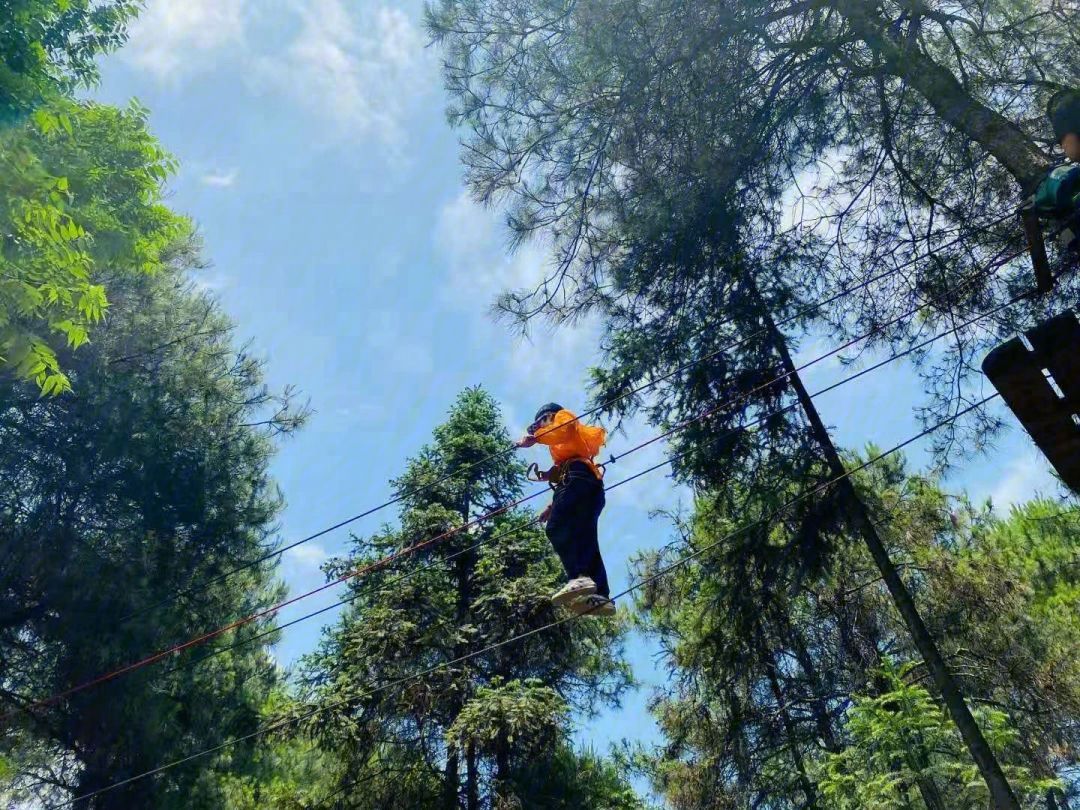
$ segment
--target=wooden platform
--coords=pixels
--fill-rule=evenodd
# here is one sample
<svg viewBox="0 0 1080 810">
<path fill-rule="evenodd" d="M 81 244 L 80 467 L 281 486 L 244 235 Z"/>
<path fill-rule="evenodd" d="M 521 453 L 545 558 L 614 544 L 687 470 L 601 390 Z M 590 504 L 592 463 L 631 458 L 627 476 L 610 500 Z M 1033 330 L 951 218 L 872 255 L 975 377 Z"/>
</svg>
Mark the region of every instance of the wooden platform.
<svg viewBox="0 0 1080 810">
<path fill-rule="evenodd" d="M 1040 324 L 1025 334 L 1033 350 L 1028 349 L 1019 336 L 989 352 L 982 364 L 983 371 L 1050 463 L 1071 489 L 1080 493 L 1080 323 L 1075 312 L 1071 311 Z M 1051 378 L 1061 393 L 1055 390 Z"/>
</svg>

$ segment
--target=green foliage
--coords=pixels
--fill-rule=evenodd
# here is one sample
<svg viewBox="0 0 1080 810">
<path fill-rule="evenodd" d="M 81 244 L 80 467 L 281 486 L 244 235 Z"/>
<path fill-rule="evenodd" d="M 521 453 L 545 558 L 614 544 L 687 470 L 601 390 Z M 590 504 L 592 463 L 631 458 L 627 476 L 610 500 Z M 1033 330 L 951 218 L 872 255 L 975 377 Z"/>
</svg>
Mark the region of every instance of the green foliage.
<svg viewBox="0 0 1080 810">
<path fill-rule="evenodd" d="M 53 773 L 60 788 L 78 796 L 254 730 L 263 717 L 260 709 L 280 677 L 265 648 L 275 637 L 225 650 L 273 627 L 273 618 L 253 622 L 202 645 L 26 713 L 20 707 L 71 688 L 280 600 L 270 561 L 205 588 L 197 587 L 270 550 L 282 499 L 268 472 L 276 433 L 288 433 L 303 421 L 304 411 L 265 389 L 261 364 L 233 343 L 232 326 L 211 298 L 195 292 L 185 273 L 198 258 L 197 245 L 180 243 L 169 251 L 170 260 L 154 276 L 116 269 L 102 279 L 114 290 L 115 302 L 93 343 L 61 356 L 81 396 L 42 398 L 35 385 L 10 380 L 0 391 L 0 551 L 5 561 L 0 608 L 0 680 L 16 686 L 0 695 L 0 712 L 15 712 L 0 749 L 19 765 L 25 783 Z M 206 774 L 224 766 L 242 773 L 251 747 L 239 746 L 103 794 L 91 807 L 217 807 Z M 181 591 L 193 591 L 159 606 L 160 599 Z"/>
<path fill-rule="evenodd" d="M 97 83 L 96 58 L 120 46 L 142 2 L 127 0 L 0 0 L 0 170 L 0 353 L 0 370 L 35 381 L 44 395 L 57 395 L 71 390 L 69 379 L 57 360 L 57 347 L 79 348 L 89 340 L 90 329 L 104 319 L 109 303 L 99 278 L 108 271 L 154 272 L 160 265 L 162 251 L 191 227 L 160 204 L 163 184 L 175 169 L 175 161 L 163 151 L 146 129 L 146 111 L 133 103 L 127 111 L 72 100 L 74 91 Z"/>
<path fill-rule="evenodd" d="M 635 749 L 631 761 L 676 810 L 744 807 L 759 803 L 773 808 L 924 807 L 933 810 L 987 805 L 986 788 L 933 688 L 869 553 L 861 543 L 827 526 L 835 553 L 830 568 L 803 577 L 790 572 L 765 591 L 761 575 L 746 576 L 731 561 L 725 544 L 644 587 L 639 597 L 642 627 L 663 645 L 670 682 L 656 692 L 651 705 L 666 741 L 655 751 Z M 1075 534 L 1080 511 L 1034 500 L 1002 519 L 943 489 L 936 478 L 910 473 L 899 454 L 855 475 L 857 484 L 977 719 L 1025 806 L 1046 807 L 1046 792 L 1078 764 L 1076 643 L 1077 623 Z M 724 538 L 732 529 L 753 520 L 760 498 L 752 498 L 749 513 L 731 511 L 703 492 L 690 519 L 677 519 L 679 535 L 668 548 L 641 556 L 635 573 L 645 578 L 675 558 Z M 772 546 L 782 550 L 802 528 L 794 521 L 769 533 Z"/>
<path fill-rule="evenodd" d="M 822 300 L 838 289 L 861 289 L 812 313 L 818 333 L 842 343 L 875 329 L 869 345 L 898 350 L 981 314 L 994 320 L 960 328 L 939 344 L 934 362 L 915 352 L 911 362 L 927 383 L 917 406 L 929 425 L 957 412 L 981 383 L 977 359 L 1004 337 L 1045 317 L 1046 307 L 1001 306 L 1034 282 L 1012 211 L 1049 167 L 1051 132 L 1042 107 L 1053 91 L 1075 83 L 1080 67 L 1073 18 L 1058 8 L 1025 0 L 992 0 L 975 6 L 886 0 L 871 7 L 849 0 L 794 4 L 783 0 L 599 0 L 590 4 L 541 0 L 441 0 L 428 4 L 427 28 L 443 49 L 450 124 L 460 130 L 467 183 L 475 197 L 503 209 L 515 246 L 533 237 L 550 246 L 554 270 L 534 289 L 504 291 L 497 306 L 523 329 L 539 318 L 566 325 L 591 312 L 607 320 L 617 304 L 645 328 L 666 322 L 686 296 L 713 302 L 705 330 L 742 313 L 725 289 L 728 268 L 748 262 L 771 311 L 805 298 Z M 941 460 L 979 449 L 1001 421 L 981 407 L 934 437 Z M 661 374 L 700 357 L 693 330 L 678 343 L 657 345 L 680 358 L 653 371 Z M 641 243 L 668 244 L 682 259 L 657 268 Z M 1056 288 L 1062 302 L 1075 299 L 1080 276 L 1066 273 Z M 743 250 L 740 260 L 716 248 L 734 235 Z"/>
<path fill-rule="evenodd" d="M 883 669 L 875 673 L 882 678 L 883 695 L 855 697 L 845 724 L 851 741 L 842 752 L 826 755 L 819 780 L 823 810 L 859 810 L 866 807 L 901 810 L 926 807 L 919 784 L 931 779 L 939 790 L 947 792 L 956 807 L 989 806 L 989 794 L 973 763 L 966 759 L 960 735 L 925 688 L 904 680 L 915 667 L 911 663 L 898 667 L 886 656 Z M 980 706 L 973 712 L 995 752 L 1004 752 L 1019 736 L 1010 725 L 1006 712 Z M 1018 796 L 1026 797 L 1025 806 L 1038 807 L 1048 789 L 1061 786 L 1059 780 L 1034 780 L 1026 767 L 1007 767 L 1007 776 Z"/>
<path fill-rule="evenodd" d="M 680 742 L 694 710 L 714 711 L 728 749 L 728 774 L 686 754 L 684 806 L 720 801 L 761 803 L 768 789 L 780 790 L 791 808 L 815 803 L 816 790 L 806 771 L 816 736 L 840 737 L 801 718 L 834 716 L 832 669 L 814 659 L 845 658 L 848 694 L 861 688 L 879 653 L 861 638 L 901 640 L 871 617 L 852 617 L 836 567 L 863 556 L 842 530 L 853 505 L 820 486 L 835 473 L 822 463 L 825 437 L 808 430 L 784 378 L 793 369 L 788 338 L 767 320 L 790 316 L 795 332 L 824 327 L 829 337 L 906 350 L 929 333 L 993 311 L 1031 278 L 1027 263 L 995 278 L 1002 256 L 1023 245 L 1014 224 L 1002 225 L 1015 196 L 1050 165 L 1035 137 L 1046 122 L 1010 122 L 1038 107 L 1038 95 L 1076 72 L 1075 39 L 1066 18 L 1048 8 L 997 1 L 969 10 L 946 4 L 733 2 L 728 3 L 616 0 L 585 4 L 445 0 L 428 8 L 428 29 L 444 48 L 451 123 L 463 129 L 466 179 L 476 199 L 503 205 L 516 245 L 535 235 L 550 243 L 556 269 L 537 289 L 504 292 L 497 305 L 522 330 L 541 317 L 559 324 L 598 314 L 605 325 L 603 366 L 594 373 L 594 398 L 601 404 L 653 381 L 658 387 L 610 409 L 622 416 L 643 409 L 658 428 L 690 422 L 675 439 L 682 478 L 708 493 L 710 518 L 738 516 L 747 529 L 732 542 L 694 525 L 681 551 L 719 542 L 713 560 L 689 567 L 714 583 L 685 584 L 695 608 L 726 617 L 729 630 L 702 621 L 687 640 L 682 621 L 661 613 L 667 638 L 686 643 L 697 665 L 723 669 L 709 689 L 691 681 L 675 692 L 672 726 Z M 956 415 L 982 354 L 1002 334 L 1041 315 L 1025 303 L 1007 311 L 994 326 L 957 329 L 931 363 L 913 353 L 929 385 L 917 413 L 930 424 Z M 983 408 L 937 434 L 934 449 L 942 461 L 979 446 L 1001 422 Z M 802 613 L 819 609 L 826 602 L 835 624 L 804 630 Z M 795 643 L 803 648 L 804 679 L 786 674 Z M 1043 76 L 1038 92 L 1020 96 L 1017 76 Z M 770 517 L 783 500 L 814 491 L 780 519 Z M 949 690 L 950 716 L 966 716 L 957 692 Z M 649 560 L 652 571 L 676 554 L 672 547 Z M 908 611 L 907 629 L 932 645 Z M 780 787 L 772 777 L 779 761 L 788 774 Z M 770 654 L 756 658 L 747 645 L 765 645 Z"/>
<path fill-rule="evenodd" d="M 19 379 L 33 379 L 46 395 L 70 391 L 70 383 L 56 356 L 56 341 L 74 350 L 88 342 L 90 328 L 102 322 L 109 305 L 102 280 L 104 273 L 154 273 L 161 265 L 163 252 L 189 231 L 191 225 L 161 204 L 163 185 L 177 165 L 148 132 L 146 110 L 133 103 L 126 111 L 90 103 L 59 101 L 34 113 L 31 121 L 13 130 L 0 133 L 0 297 L 0 368 L 7 365 Z"/>
<path fill-rule="evenodd" d="M 494 754 L 501 743 L 516 747 L 521 754 L 534 747 L 536 741 L 545 742 L 555 737 L 569 724 L 567 706 L 557 691 L 545 685 L 538 679 L 532 679 L 527 683 L 515 680 L 503 685 L 497 677 L 490 686 L 481 686 L 476 691 L 475 699 L 462 709 L 446 732 L 446 745 L 460 750 L 464 745 L 474 744 L 480 752 Z"/>
<path fill-rule="evenodd" d="M 5 23 L 0 29 L 0 127 L 8 126 L 16 119 L 80 88 L 95 85 L 98 77 L 96 58 L 117 49 L 126 40 L 128 24 L 145 4 L 140 0 L 0 0 L 0 19 Z"/>
<path fill-rule="evenodd" d="M 253 757 L 250 769 L 245 773 L 226 773 L 220 780 L 220 785 L 215 792 L 220 807 L 229 810 L 326 810 L 334 805 L 329 802 L 339 792 L 334 787 L 343 768 L 342 764 L 334 756 L 321 751 L 311 744 L 300 741 L 289 741 L 261 745 Z"/>
<path fill-rule="evenodd" d="M 519 785 L 516 795 L 504 795 L 497 798 L 492 810 L 569 810 L 573 808 L 589 808 L 593 810 L 647 810 L 647 806 L 627 783 L 625 773 L 615 762 L 589 751 L 578 753 L 565 746 L 560 746 L 545 756 L 525 766 L 515 779 Z"/>
</svg>

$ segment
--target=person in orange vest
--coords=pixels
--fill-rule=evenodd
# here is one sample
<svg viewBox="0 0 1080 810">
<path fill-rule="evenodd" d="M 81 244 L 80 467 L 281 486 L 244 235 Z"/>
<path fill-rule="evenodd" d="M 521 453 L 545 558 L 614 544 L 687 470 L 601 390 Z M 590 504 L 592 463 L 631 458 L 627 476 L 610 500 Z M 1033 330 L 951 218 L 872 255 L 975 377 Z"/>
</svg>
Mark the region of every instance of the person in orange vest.
<svg viewBox="0 0 1080 810">
<path fill-rule="evenodd" d="M 548 403 L 538 411 L 526 434 L 516 445 L 526 449 L 540 443 L 549 447 L 554 467 L 540 474 L 540 479 L 551 483 L 555 488 L 552 502 L 541 514 L 540 519 L 546 522 L 546 534 L 562 563 L 569 581 L 551 597 L 552 603 L 580 614 L 608 616 L 615 614 L 615 605 L 611 599 L 607 576 L 598 541 L 598 521 L 606 502 L 602 472 L 593 460 L 606 440 L 605 428 L 581 424 L 573 414 L 555 403 Z"/>
</svg>

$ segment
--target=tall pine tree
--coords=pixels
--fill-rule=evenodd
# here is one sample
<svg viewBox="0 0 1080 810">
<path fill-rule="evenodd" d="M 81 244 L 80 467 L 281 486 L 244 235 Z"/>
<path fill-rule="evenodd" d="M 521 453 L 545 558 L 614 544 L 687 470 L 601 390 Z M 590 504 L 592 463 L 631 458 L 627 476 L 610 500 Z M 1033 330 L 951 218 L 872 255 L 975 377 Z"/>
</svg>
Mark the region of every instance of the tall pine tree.
<svg viewBox="0 0 1080 810">
<path fill-rule="evenodd" d="M 467 181 L 477 199 L 505 206 L 514 238 L 547 237 L 559 268 L 540 287 L 503 300 L 515 317 L 574 318 L 619 296 L 617 266 L 626 246 L 622 224 L 660 196 L 674 201 L 673 217 L 698 207 L 694 200 L 728 194 L 737 199 L 745 245 L 785 257 L 785 291 L 820 299 L 824 290 L 878 278 L 863 292 L 828 307 L 829 333 L 847 337 L 881 325 L 876 342 L 893 347 L 908 345 L 931 329 L 987 314 L 985 322 L 960 330 L 928 363 L 925 353 L 913 356 L 928 384 L 924 416 L 932 423 L 958 409 L 988 347 L 1076 296 L 1077 275 L 1060 279 L 1057 294 L 998 308 L 1034 282 L 1028 258 L 1004 261 L 1025 246 L 1013 212 L 1056 157 L 1045 105 L 1052 93 L 1077 81 L 1078 38 L 1071 4 L 1000 0 L 971 4 L 890 0 L 870 6 L 859 2 L 608 0 L 587 4 L 552 0 L 429 3 L 428 30 L 444 47 L 450 121 L 462 130 Z M 988 431 L 999 424 L 986 409 L 977 409 L 944 435 L 938 447 L 944 456 L 964 447 L 965 427 Z"/>
<path fill-rule="evenodd" d="M 601 706 L 616 704 L 632 680 L 622 655 L 623 625 L 618 619 L 576 619 L 403 683 L 395 682 L 546 625 L 561 616 L 548 601 L 564 575 L 533 512 L 515 508 L 353 580 L 350 585 L 351 606 L 306 664 L 307 704 L 326 708 L 310 720 L 310 729 L 324 746 L 343 753 L 349 767 L 342 778 L 350 809 L 396 807 L 484 810 L 576 806 L 617 809 L 638 807 L 634 794 L 611 771 L 612 766 L 573 752 L 570 738 L 574 713 L 588 717 Z M 433 538 L 521 497 L 525 465 L 501 452 L 512 440 L 490 395 L 478 388 L 464 391 L 434 435 L 393 483 L 396 496 L 405 493 L 399 524 L 355 541 L 351 555 L 328 563 L 327 575 L 334 577 Z"/>
<path fill-rule="evenodd" d="M 720 546 L 643 588 L 638 603 L 647 629 L 663 647 L 670 679 L 651 703 L 664 734 L 664 743 L 636 760 L 673 808 L 768 806 L 778 808 L 910 807 L 930 810 L 987 805 L 986 790 L 929 685 L 926 672 L 865 548 L 838 532 L 833 567 L 820 575 L 787 582 L 762 610 L 760 579 L 743 576 L 726 558 L 739 547 L 724 538 L 757 518 L 756 509 L 735 515 L 703 496 L 669 548 L 640 556 L 635 572 L 645 578 L 675 559 L 712 543 Z M 905 573 L 986 734 L 1026 806 L 1058 810 L 1061 793 L 1050 784 L 1076 768 L 1076 667 L 1070 650 L 1078 629 L 1076 556 L 1068 541 L 1078 517 L 1053 503 L 1034 501 L 1004 520 L 948 491 L 933 477 L 909 472 L 902 456 L 892 456 L 856 477 L 894 556 Z M 773 542 L 782 547 L 794 525 L 774 531 Z"/>
<path fill-rule="evenodd" d="M 280 676 L 267 654 L 268 637 L 196 664 L 195 659 L 273 628 L 273 617 L 245 625 L 210 642 L 43 705 L 35 704 L 233 620 L 256 612 L 281 598 L 282 586 L 274 581 L 274 558 L 222 579 L 241 563 L 264 557 L 273 546 L 282 497 L 268 471 L 276 437 L 294 430 L 307 414 L 285 396 L 277 397 L 263 384 L 263 365 L 233 342 L 233 327 L 210 296 L 195 289 L 186 272 L 199 258 L 196 244 L 175 244 L 169 265 L 151 277 L 120 268 L 106 278 L 115 290 L 113 314 L 90 345 L 60 353 L 79 391 L 45 399 L 33 383 L 8 380 L 0 388 L 0 630 L 0 712 L 7 716 L 0 747 L 23 767 L 15 784 L 31 795 L 82 796 L 255 729 L 267 691 Z M 195 808 L 216 806 L 197 789 L 205 773 L 226 761 L 240 768 L 248 748 L 242 745 L 215 758 L 194 760 L 153 779 L 141 779 L 77 804 L 76 810 L 146 806 Z"/>
</svg>

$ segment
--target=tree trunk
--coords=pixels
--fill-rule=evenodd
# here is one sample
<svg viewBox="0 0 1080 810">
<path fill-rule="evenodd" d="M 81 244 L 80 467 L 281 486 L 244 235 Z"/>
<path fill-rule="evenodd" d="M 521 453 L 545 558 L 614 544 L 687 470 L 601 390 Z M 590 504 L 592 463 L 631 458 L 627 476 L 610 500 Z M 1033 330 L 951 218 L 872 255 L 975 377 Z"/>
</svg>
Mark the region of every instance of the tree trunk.
<svg viewBox="0 0 1080 810">
<path fill-rule="evenodd" d="M 460 627 L 466 623 L 470 614 L 472 553 L 462 553 L 456 560 L 454 572 L 457 583 L 456 626 Z M 448 757 L 446 773 L 445 796 L 445 810 L 456 810 L 459 806 L 460 776 L 460 761 L 456 748 Z M 458 695 L 452 707 L 449 724 L 454 724 L 465 703 L 465 697 L 468 692 L 468 673 L 463 673 Z M 468 524 L 471 505 L 467 495 L 462 506 L 463 524 Z M 456 661 L 467 652 L 466 645 L 457 643 L 453 653 Z M 466 768 L 467 778 L 472 779 L 472 769 L 467 755 Z M 468 751 L 473 751 L 470 743 Z M 464 539 L 468 541 L 467 534 Z"/>
<path fill-rule="evenodd" d="M 479 785 L 478 760 L 475 749 L 475 744 L 470 741 L 467 747 L 467 806 L 468 810 L 479 810 Z"/>
<path fill-rule="evenodd" d="M 858 673 L 863 679 L 865 689 L 874 696 L 882 696 L 890 690 L 890 684 L 879 674 L 873 675 L 882 666 L 881 633 L 877 621 L 870 621 L 872 615 L 860 609 L 860 605 L 856 603 L 852 627 L 869 642 L 866 646 L 854 643 L 847 629 L 846 616 L 841 617 L 841 644 L 846 654 L 857 662 Z M 910 763 L 914 766 L 915 782 L 927 810 L 948 810 L 935 781 L 925 773 L 929 770 L 929 758 L 925 747 L 920 743 L 910 756 Z M 901 770 L 902 762 L 895 762 L 891 766 L 895 774 Z M 840 602 L 840 610 L 847 611 L 847 602 Z M 856 596 L 856 600 L 861 600 L 862 596 Z"/>
<path fill-rule="evenodd" d="M 1026 194 L 1031 194 L 1050 166 L 1050 161 L 1015 124 L 972 97 L 951 72 L 915 46 L 908 47 L 892 40 L 884 32 L 890 24 L 874 12 L 874 5 L 860 0 L 836 0 L 835 7 L 845 18 L 858 36 L 883 59 L 887 73 L 906 81 L 925 99 L 941 118 L 973 141 L 978 143 L 1002 165 L 1017 181 Z"/>
<path fill-rule="evenodd" d="M 1047 810 L 1069 810 L 1070 806 L 1065 792 L 1061 788 L 1055 787 L 1047 790 L 1046 797 L 1046 806 Z"/>
<path fill-rule="evenodd" d="M 813 700 L 814 710 L 814 718 L 822 744 L 829 753 L 839 753 L 842 749 L 835 736 L 832 717 L 825 694 L 825 684 L 799 630 L 792 621 L 785 620 L 785 630 L 796 658 L 815 693 Z"/>
<path fill-rule="evenodd" d="M 928 629 L 923 622 L 911 595 L 892 562 L 863 501 L 859 496 L 820 417 L 795 368 L 784 337 L 777 328 L 770 313 L 764 312 L 763 317 L 772 335 L 791 383 L 811 425 L 812 432 L 824 451 L 832 474 L 839 479 L 837 485 L 848 507 L 847 517 L 854 532 L 862 536 L 916 645 L 928 668 L 951 716 L 989 789 L 993 801 L 1000 810 L 1022 810 L 999 763 L 973 717 L 948 667 Z"/>
<path fill-rule="evenodd" d="M 506 729 L 501 729 L 497 735 L 495 756 L 496 762 L 495 785 L 495 791 L 497 795 L 503 795 L 508 791 L 510 774 L 509 747 Z"/>
<path fill-rule="evenodd" d="M 455 749 L 448 755 L 444 778 L 444 810 L 458 810 L 459 806 L 458 802 L 459 786 L 459 759 Z"/>
<path fill-rule="evenodd" d="M 804 759 L 800 749 L 797 731 L 786 706 L 786 700 L 780 684 L 772 651 L 765 653 L 764 660 L 765 668 L 772 692 L 777 704 L 790 747 L 793 761 L 798 774 L 800 785 L 805 793 L 806 799 L 804 806 L 807 810 L 818 810 L 816 789 L 806 771 Z M 760 639 L 758 643 L 765 644 L 764 639 Z"/>
<path fill-rule="evenodd" d="M 912 754 L 917 770 L 916 782 L 922 798 L 927 810 L 949 810 L 934 779 L 926 774 L 929 768 L 929 759 L 925 746 L 920 743 L 918 749 Z"/>
</svg>

